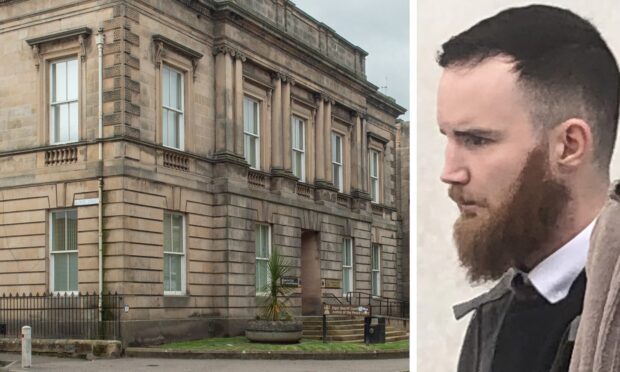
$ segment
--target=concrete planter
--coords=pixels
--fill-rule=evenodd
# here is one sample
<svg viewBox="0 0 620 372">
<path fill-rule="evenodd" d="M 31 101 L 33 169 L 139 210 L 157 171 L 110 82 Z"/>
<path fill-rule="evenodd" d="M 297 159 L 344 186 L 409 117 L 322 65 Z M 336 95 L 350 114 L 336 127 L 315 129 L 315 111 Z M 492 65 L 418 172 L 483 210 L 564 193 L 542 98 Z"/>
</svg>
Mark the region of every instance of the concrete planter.
<svg viewBox="0 0 620 372">
<path fill-rule="evenodd" d="M 257 320 L 253 321 L 249 321 L 245 331 L 246 336 L 250 341 L 255 342 L 282 343 L 298 343 L 302 337 L 303 325 L 301 321 L 278 321 Z"/>
</svg>

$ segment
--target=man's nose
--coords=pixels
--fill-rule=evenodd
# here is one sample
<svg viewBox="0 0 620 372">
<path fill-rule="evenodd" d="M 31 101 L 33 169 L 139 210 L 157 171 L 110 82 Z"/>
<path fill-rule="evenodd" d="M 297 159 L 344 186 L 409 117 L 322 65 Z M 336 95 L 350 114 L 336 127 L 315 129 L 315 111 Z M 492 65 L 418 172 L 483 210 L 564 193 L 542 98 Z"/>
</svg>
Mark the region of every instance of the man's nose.
<svg viewBox="0 0 620 372">
<path fill-rule="evenodd" d="M 455 148 L 449 144 L 446 146 L 444 165 L 443 170 L 440 176 L 441 181 L 447 184 L 453 185 L 456 184 L 463 185 L 469 183 L 469 172 L 463 160 L 459 155 Z"/>
</svg>

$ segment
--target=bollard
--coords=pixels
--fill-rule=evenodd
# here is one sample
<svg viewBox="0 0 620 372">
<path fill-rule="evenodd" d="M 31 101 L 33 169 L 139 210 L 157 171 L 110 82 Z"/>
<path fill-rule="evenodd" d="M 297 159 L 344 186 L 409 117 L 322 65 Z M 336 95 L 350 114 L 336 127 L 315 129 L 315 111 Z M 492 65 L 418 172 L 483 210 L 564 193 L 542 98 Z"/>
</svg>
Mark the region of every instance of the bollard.
<svg viewBox="0 0 620 372">
<path fill-rule="evenodd" d="M 22 368 L 30 368 L 31 366 L 32 339 L 31 336 L 31 326 L 23 326 L 21 335 L 22 357 Z"/>
</svg>

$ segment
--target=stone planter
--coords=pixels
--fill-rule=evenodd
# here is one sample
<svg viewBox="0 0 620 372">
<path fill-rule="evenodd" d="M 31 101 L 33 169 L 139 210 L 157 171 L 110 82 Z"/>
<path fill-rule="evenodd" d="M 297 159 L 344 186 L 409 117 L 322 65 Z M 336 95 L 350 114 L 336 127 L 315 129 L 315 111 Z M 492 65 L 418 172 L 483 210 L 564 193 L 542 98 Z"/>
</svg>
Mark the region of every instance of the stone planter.
<svg viewBox="0 0 620 372">
<path fill-rule="evenodd" d="M 298 343 L 302 337 L 303 325 L 301 321 L 278 321 L 257 320 L 253 321 L 249 321 L 246 330 L 245 334 L 248 339 L 253 342 L 284 343 Z"/>
</svg>

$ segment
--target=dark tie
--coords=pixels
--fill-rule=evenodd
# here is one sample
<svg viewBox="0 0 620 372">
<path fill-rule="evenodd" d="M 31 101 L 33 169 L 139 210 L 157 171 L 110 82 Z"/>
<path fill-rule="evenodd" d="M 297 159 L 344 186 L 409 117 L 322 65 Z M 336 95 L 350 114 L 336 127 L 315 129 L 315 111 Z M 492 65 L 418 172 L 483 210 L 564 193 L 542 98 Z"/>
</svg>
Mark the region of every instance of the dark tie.
<svg viewBox="0 0 620 372">
<path fill-rule="evenodd" d="M 517 273 L 513 279 L 511 285 L 511 287 L 515 295 L 515 298 L 520 301 L 530 301 L 535 300 L 541 298 L 541 296 L 535 288 L 527 278 L 525 273 Z"/>
</svg>

